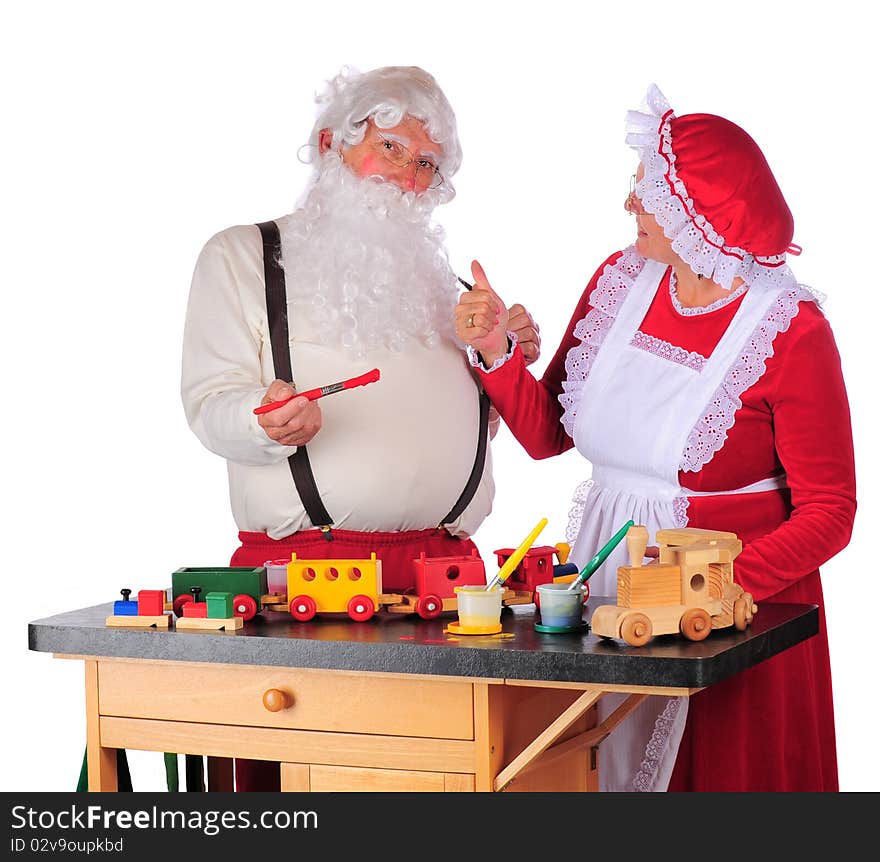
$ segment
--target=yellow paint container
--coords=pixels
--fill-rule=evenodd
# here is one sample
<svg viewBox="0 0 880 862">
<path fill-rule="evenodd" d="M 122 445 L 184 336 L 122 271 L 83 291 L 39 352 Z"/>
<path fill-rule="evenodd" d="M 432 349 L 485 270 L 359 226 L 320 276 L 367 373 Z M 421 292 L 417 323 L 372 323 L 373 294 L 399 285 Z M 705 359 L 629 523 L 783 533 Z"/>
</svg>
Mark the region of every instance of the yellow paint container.
<svg viewBox="0 0 880 862">
<path fill-rule="evenodd" d="M 476 585 L 455 586 L 457 600 L 459 624 L 463 629 L 480 629 L 497 628 L 500 624 L 504 588 L 500 586 L 487 591 L 486 586 Z"/>
</svg>

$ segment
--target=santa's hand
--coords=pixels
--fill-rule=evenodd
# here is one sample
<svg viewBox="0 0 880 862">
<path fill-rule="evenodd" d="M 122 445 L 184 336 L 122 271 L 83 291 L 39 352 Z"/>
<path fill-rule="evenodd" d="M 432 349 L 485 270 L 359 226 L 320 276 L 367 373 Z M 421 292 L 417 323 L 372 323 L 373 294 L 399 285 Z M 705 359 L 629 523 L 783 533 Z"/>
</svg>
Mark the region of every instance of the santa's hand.
<svg viewBox="0 0 880 862">
<path fill-rule="evenodd" d="M 280 407 L 267 413 L 258 416 L 258 422 L 270 439 L 283 445 L 290 446 L 307 445 L 322 427 L 322 415 L 317 403 L 306 398 L 295 398 L 296 390 L 292 385 L 280 380 L 275 380 L 269 387 L 260 404 L 293 399 Z"/>
<path fill-rule="evenodd" d="M 471 269 L 474 280 L 474 286 L 472 290 L 462 295 L 455 310 L 456 333 L 461 340 L 479 352 L 485 367 L 491 367 L 497 359 L 505 355 L 508 349 L 507 335 L 509 315 L 507 308 L 491 287 L 481 266 L 477 261 L 473 261 Z"/>
<path fill-rule="evenodd" d="M 527 366 L 539 358 L 540 352 L 540 339 L 539 328 L 531 316 L 521 304 L 517 303 L 510 307 L 509 313 L 508 330 L 516 334 L 518 343 Z"/>
</svg>

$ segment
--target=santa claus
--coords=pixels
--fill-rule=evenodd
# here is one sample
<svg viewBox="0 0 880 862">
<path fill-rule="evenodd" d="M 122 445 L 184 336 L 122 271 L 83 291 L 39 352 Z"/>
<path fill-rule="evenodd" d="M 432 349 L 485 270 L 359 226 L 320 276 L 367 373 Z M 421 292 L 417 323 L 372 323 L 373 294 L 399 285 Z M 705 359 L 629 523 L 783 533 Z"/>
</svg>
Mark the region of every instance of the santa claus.
<svg viewBox="0 0 880 862">
<path fill-rule="evenodd" d="M 488 404 L 454 332 L 453 313 L 461 286 L 449 263 L 442 230 L 431 220 L 436 206 L 454 197 L 452 178 L 462 161 L 454 113 L 433 77 L 417 67 L 385 67 L 365 73 L 341 73 L 319 98 L 320 112 L 307 147 L 316 169 L 300 205 L 292 214 L 258 225 L 234 226 L 211 237 L 200 254 L 192 281 L 183 342 L 182 397 L 189 425 L 205 446 L 227 461 L 231 502 L 240 542 L 230 564 L 252 567 L 280 557 L 359 558 L 375 552 L 383 565 L 383 587 L 396 592 L 413 585 L 411 562 L 422 551 L 435 556 L 471 553 L 471 536 L 491 510 L 493 495 Z M 292 395 L 359 375 L 375 366 L 382 373 L 378 383 L 315 401 Z M 536 359 L 539 345 L 537 330 L 524 308 L 515 306 L 508 326 L 527 358 Z M 265 764 L 267 772 L 237 768 L 238 789 L 269 789 L 277 784 L 277 764 Z M 291 399 L 276 410 L 255 416 L 256 406 Z"/>
</svg>

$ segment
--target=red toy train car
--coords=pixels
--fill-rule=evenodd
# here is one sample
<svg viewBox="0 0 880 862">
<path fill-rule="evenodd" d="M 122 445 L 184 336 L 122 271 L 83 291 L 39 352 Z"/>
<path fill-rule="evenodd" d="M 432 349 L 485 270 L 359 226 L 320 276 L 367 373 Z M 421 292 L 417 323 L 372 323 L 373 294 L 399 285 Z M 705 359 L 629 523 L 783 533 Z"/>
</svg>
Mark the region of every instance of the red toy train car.
<svg viewBox="0 0 880 862">
<path fill-rule="evenodd" d="M 578 573 L 577 566 L 567 562 L 570 549 L 566 543 L 560 543 L 554 546 L 538 546 L 529 549 L 519 564 L 507 579 L 506 584 L 508 589 L 530 602 L 537 600 L 537 586 L 557 580 L 572 580 Z M 499 569 L 514 552 L 514 548 L 503 548 L 495 551 Z M 558 557 L 559 563 L 554 566 L 554 556 Z M 588 589 L 584 601 L 588 597 Z"/>
</svg>

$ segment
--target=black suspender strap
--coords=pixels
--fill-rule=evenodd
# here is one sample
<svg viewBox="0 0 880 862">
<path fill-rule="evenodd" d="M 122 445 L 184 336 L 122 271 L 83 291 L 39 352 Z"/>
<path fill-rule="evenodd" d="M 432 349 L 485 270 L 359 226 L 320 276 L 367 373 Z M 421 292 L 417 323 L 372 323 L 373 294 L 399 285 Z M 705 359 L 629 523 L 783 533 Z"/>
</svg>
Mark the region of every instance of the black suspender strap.
<svg viewBox="0 0 880 862">
<path fill-rule="evenodd" d="M 479 426 L 476 458 L 468 481 L 458 500 L 450 511 L 440 522 L 440 526 L 453 522 L 459 517 L 471 501 L 482 479 L 488 442 L 488 422 L 490 403 L 489 397 L 480 386 L 479 405 Z"/>
<path fill-rule="evenodd" d="M 257 224 L 262 236 L 268 322 L 275 377 L 289 382 L 293 379 L 290 355 L 285 276 L 281 263 L 282 252 L 279 228 L 274 220 Z M 297 447 L 296 452 L 288 458 L 291 473 L 303 505 L 313 525 L 320 528 L 328 540 L 333 538 L 330 529 L 332 519 L 324 507 L 317 488 L 305 445 Z"/>
<path fill-rule="evenodd" d="M 281 263 L 282 253 L 279 228 L 274 221 L 257 224 L 262 236 L 267 313 L 274 368 L 276 379 L 292 381 L 292 367 L 290 357 L 285 276 Z M 314 526 L 321 528 L 328 540 L 333 538 L 331 532 L 332 519 L 324 506 L 316 485 L 305 446 L 299 446 L 289 460 L 290 470 L 303 505 Z M 488 443 L 488 420 L 490 401 L 480 386 L 479 405 L 479 426 L 476 457 L 470 476 L 459 498 L 451 510 L 442 520 L 439 526 L 454 522 L 470 503 L 482 479 Z"/>
</svg>

